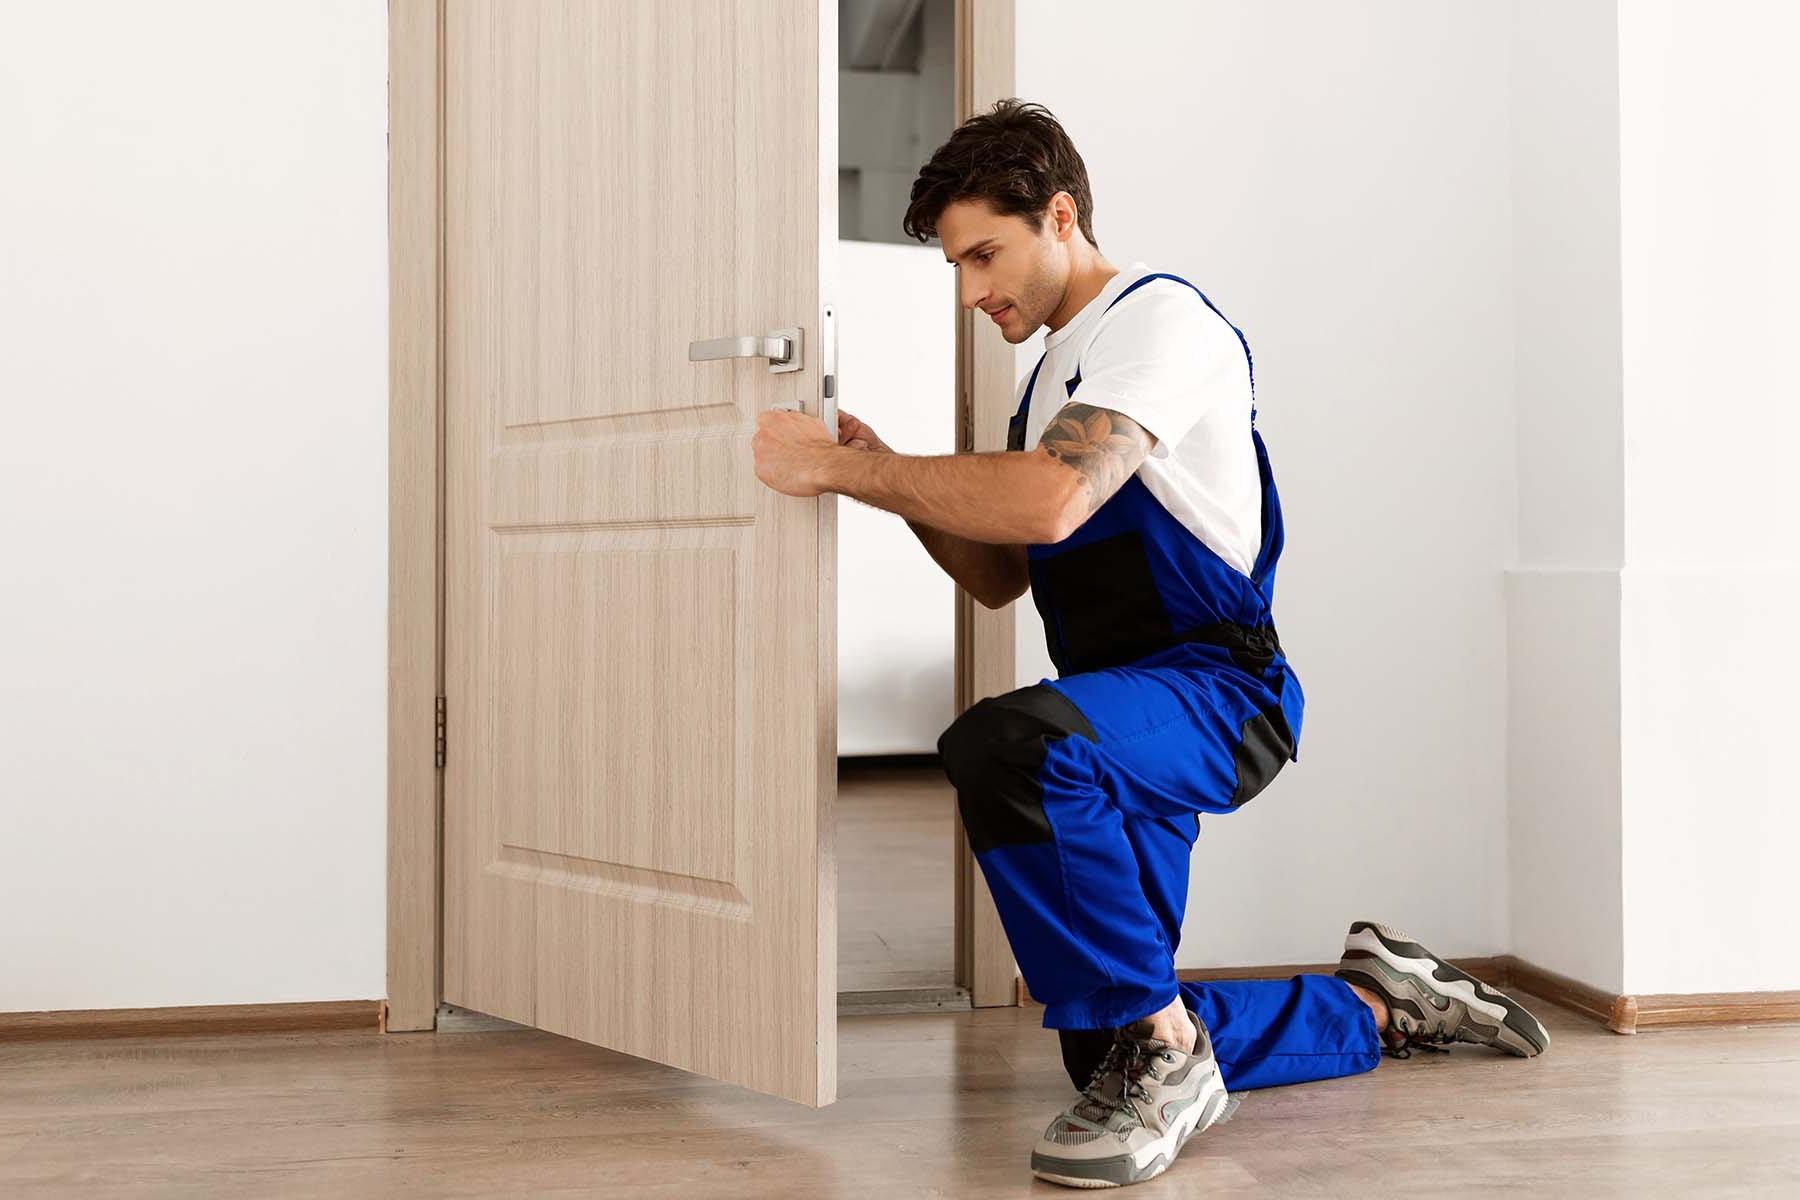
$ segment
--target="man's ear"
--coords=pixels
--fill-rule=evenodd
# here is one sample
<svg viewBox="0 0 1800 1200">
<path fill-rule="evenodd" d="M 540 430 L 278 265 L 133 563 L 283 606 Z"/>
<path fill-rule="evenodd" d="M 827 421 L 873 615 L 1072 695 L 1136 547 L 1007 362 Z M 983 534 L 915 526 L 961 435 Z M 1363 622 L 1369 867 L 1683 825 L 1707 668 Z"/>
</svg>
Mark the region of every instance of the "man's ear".
<svg viewBox="0 0 1800 1200">
<path fill-rule="evenodd" d="M 1066 241 L 1075 236 L 1079 236 L 1079 213 L 1072 196 L 1067 191 L 1059 191 L 1052 196 L 1049 202 L 1049 215 L 1053 228 L 1058 230 L 1056 234 L 1057 240 Z M 1066 211 L 1067 224 L 1058 228 L 1058 218 L 1059 208 Z M 1058 205 L 1059 198 L 1063 203 Z"/>
</svg>

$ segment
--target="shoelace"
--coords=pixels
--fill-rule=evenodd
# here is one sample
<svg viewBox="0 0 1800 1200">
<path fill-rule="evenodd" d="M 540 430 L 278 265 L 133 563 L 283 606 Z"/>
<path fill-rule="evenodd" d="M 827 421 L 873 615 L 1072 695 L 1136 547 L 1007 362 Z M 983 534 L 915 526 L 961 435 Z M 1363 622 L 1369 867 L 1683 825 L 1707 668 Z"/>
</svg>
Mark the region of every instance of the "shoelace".
<svg viewBox="0 0 1800 1200">
<path fill-rule="evenodd" d="M 1115 1111 L 1129 1107 L 1134 1118 L 1141 1123 L 1142 1118 L 1135 1108 L 1125 1104 L 1126 1099 L 1138 1099 L 1148 1102 L 1152 1099 L 1140 1081 L 1146 1075 L 1153 1079 L 1160 1079 L 1152 1064 L 1163 1055 L 1162 1047 L 1121 1036 L 1113 1042 L 1095 1068 L 1082 1092 L 1083 1100 L 1074 1110 L 1079 1115 L 1100 1125 Z M 1120 1076 L 1120 1088 L 1116 1096 L 1109 1096 L 1103 1086 L 1114 1072 Z"/>
<path fill-rule="evenodd" d="M 1413 1049 L 1422 1049 L 1437 1053 L 1450 1053 L 1448 1044 L 1457 1041 L 1453 1031 L 1442 1031 L 1431 1033 L 1398 1031 L 1400 1036 L 1391 1042 L 1386 1036 L 1382 1038 L 1383 1052 L 1397 1059 L 1410 1059 Z"/>
</svg>

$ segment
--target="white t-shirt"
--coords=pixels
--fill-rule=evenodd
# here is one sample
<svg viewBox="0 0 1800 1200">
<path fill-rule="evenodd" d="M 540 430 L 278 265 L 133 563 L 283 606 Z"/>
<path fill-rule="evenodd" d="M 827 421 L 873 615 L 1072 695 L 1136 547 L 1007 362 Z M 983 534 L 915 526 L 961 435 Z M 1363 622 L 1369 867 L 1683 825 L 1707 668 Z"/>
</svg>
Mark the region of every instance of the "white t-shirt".
<svg viewBox="0 0 1800 1200">
<path fill-rule="evenodd" d="M 1114 297 L 1152 269 L 1140 261 L 1118 272 L 1063 328 L 1045 333 L 1046 356 L 1038 375 L 1024 431 L 1024 449 L 1036 448 L 1045 426 L 1064 405 L 1076 402 L 1124 413 L 1153 436 L 1152 449 L 1136 472 L 1147 489 L 1180 523 L 1229 564 L 1249 575 L 1261 542 L 1261 487 L 1251 430 L 1251 389 L 1248 359 L 1235 331 L 1190 287 L 1171 279 L 1151 280 L 1106 312 Z M 1016 412 L 1031 374 L 1028 369 L 1016 388 L 1011 411 Z M 1072 395 L 1065 386 L 1079 365 L 1081 380 Z"/>
</svg>

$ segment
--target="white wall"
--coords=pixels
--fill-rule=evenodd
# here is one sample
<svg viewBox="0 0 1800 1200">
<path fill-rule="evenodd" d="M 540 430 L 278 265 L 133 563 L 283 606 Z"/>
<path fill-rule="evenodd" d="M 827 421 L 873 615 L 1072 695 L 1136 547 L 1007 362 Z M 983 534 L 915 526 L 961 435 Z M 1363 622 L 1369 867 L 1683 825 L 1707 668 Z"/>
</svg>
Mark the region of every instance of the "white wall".
<svg viewBox="0 0 1800 1200">
<path fill-rule="evenodd" d="M 935 753 L 937 737 L 954 717 L 954 586 L 901 518 L 843 496 L 838 502 L 838 754 L 843 755 Z M 955 278 L 938 245 L 839 241 L 839 407 L 869 423 L 883 440 L 902 454 L 953 454 L 955 406 Z"/>
<path fill-rule="evenodd" d="M 0 375 L 7 428 L 0 440 L 0 503 L 8 561 L 0 630 L 0 1011 L 371 998 L 384 996 L 386 467 L 385 7 L 355 2 L 264 5 L 185 2 L 11 5 L 0 49 L 0 258 Z"/>
<path fill-rule="evenodd" d="M 1408 925 L 1454 954 L 1499 949 L 1605 988 L 1639 993 L 1800 987 L 1800 883 L 1782 856 L 1800 837 L 1795 770 L 1786 764 L 1800 637 L 1789 614 L 1800 609 L 1800 367 L 1790 349 L 1800 314 L 1800 177 L 1790 131 L 1800 93 L 1784 54 L 1800 35 L 1800 12 L 1772 4 L 1534 0 L 1481 5 L 1216 3 L 1139 5 L 1113 20 L 1079 3 L 1033 4 L 1019 23 L 1020 95 L 1047 103 L 1072 131 L 1093 176 L 1101 247 L 1116 264 L 1139 258 L 1189 273 L 1245 330 L 1258 357 L 1263 415 L 1291 526 L 1276 612 L 1310 697 L 1302 760 L 1247 811 L 1211 824 L 1196 857 L 1184 966 L 1328 957 L 1334 914 L 1346 907 Z M 1022 613 L 1020 683 L 1052 674 L 1034 619 Z M 1320 885 L 1283 895 L 1263 882 L 1283 870 Z M 1131 63 L 1131 87 L 1094 64 Z"/>
<path fill-rule="evenodd" d="M 1350 917 L 1390 919 L 1456 955 L 1512 951 L 1590 981 L 1633 991 L 1800 988 L 1796 879 L 1790 687 L 1800 661 L 1800 497 L 1794 471 L 1796 184 L 1786 117 L 1800 97 L 1780 55 L 1800 29 L 1775 5 L 1520 1 L 1514 5 L 1154 3 L 1115 14 L 1074 0 L 1033 0 L 1019 23 L 1019 90 L 1064 118 L 1093 171 L 1102 249 L 1187 273 L 1245 330 L 1257 355 L 1262 413 L 1290 524 L 1276 611 L 1311 702 L 1301 760 L 1244 812 L 1208 821 L 1198 850 L 1182 965 L 1328 960 Z M 0 1011 L 380 997 L 384 993 L 386 297 L 384 9 L 339 2 L 282 9 L 192 0 L 153 9 L 118 2 L 16 7 L 0 50 L 1 294 L 0 531 L 10 554 L 0 645 Z M 1049 674 L 1028 598 L 1020 603 L 1021 683 Z"/>
<path fill-rule="evenodd" d="M 1617 993 L 1623 986 L 1620 598 L 1624 519 L 1619 229 L 1617 20 L 1611 0 L 1521 0 L 1512 6 L 1510 83 L 1513 235 L 1513 374 L 1519 519 L 1517 554 L 1507 570 L 1509 679 L 1509 902 L 1511 951 L 1531 963 Z"/>
<path fill-rule="evenodd" d="M 1800 372 L 1789 349 L 1800 309 L 1791 281 L 1800 265 L 1800 175 L 1790 129 L 1800 96 L 1784 52 L 1800 34 L 1800 14 L 1785 6 L 1669 0 L 1520 0 L 1513 44 L 1521 555 L 1510 581 L 1512 946 L 1521 957 L 1611 990 L 1638 993 L 1789 989 L 1800 985 L 1800 882 L 1785 860 L 1800 837 L 1796 771 L 1786 762 L 1794 708 L 1788 683 L 1800 668 L 1800 485 L 1788 461 L 1800 430 Z"/>
<path fill-rule="evenodd" d="M 1514 551 L 1512 220 L 1509 201 L 1508 26 L 1505 7 L 1433 3 L 1143 3 L 1110 10 L 1074 0 L 1020 6 L 1017 94 L 1046 104 L 1068 128 L 1090 171 L 1100 249 L 1118 266 L 1140 259 L 1191 278 L 1244 330 L 1256 359 L 1260 416 L 1284 502 L 1290 537 L 1278 575 L 1276 617 L 1309 699 L 1300 760 L 1242 812 L 1202 821 L 1180 965 L 1331 961 L 1350 919 L 1392 921 L 1452 954 L 1483 955 L 1506 950 L 1506 618 L 1501 573 Z M 1020 600 L 1021 684 L 1051 675 L 1029 598 Z M 1037 338 L 1018 357 L 1022 376 L 1041 352 Z"/>
<path fill-rule="evenodd" d="M 1509 658 L 1508 752 L 1509 948 L 1525 961 L 1617 994 L 1624 982 L 1622 848 L 1620 576 L 1617 570 L 1514 569 L 1507 578 Z"/>
<path fill-rule="evenodd" d="M 1626 573 L 1623 594 L 1625 989 L 1634 992 L 1800 989 L 1800 878 L 1791 860 L 1800 839 L 1800 770 L 1794 762 L 1794 681 L 1800 670 L 1800 500 L 1800 364 L 1793 351 L 1800 320 L 1800 156 L 1795 153 L 1794 117 L 1800 110 L 1800 80 L 1792 71 L 1792 47 L 1800 43 L 1800 8 L 1747 1 L 1635 0 L 1618 4 L 1621 132 Z"/>
</svg>

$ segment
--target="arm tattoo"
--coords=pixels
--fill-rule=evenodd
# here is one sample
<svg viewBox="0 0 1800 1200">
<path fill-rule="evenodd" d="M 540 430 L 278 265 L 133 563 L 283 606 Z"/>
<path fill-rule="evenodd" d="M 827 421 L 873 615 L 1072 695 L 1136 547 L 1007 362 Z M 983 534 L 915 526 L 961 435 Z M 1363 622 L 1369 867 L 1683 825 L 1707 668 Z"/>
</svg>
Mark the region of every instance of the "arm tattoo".
<svg viewBox="0 0 1800 1200">
<path fill-rule="evenodd" d="M 1151 435 L 1133 419 L 1109 409 L 1071 402 L 1059 411 L 1041 435 L 1040 445 L 1051 457 L 1078 471 L 1087 490 L 1089 516 L 1108 500 L 1143 461 L 1150 449 Z"/>
</svg>

